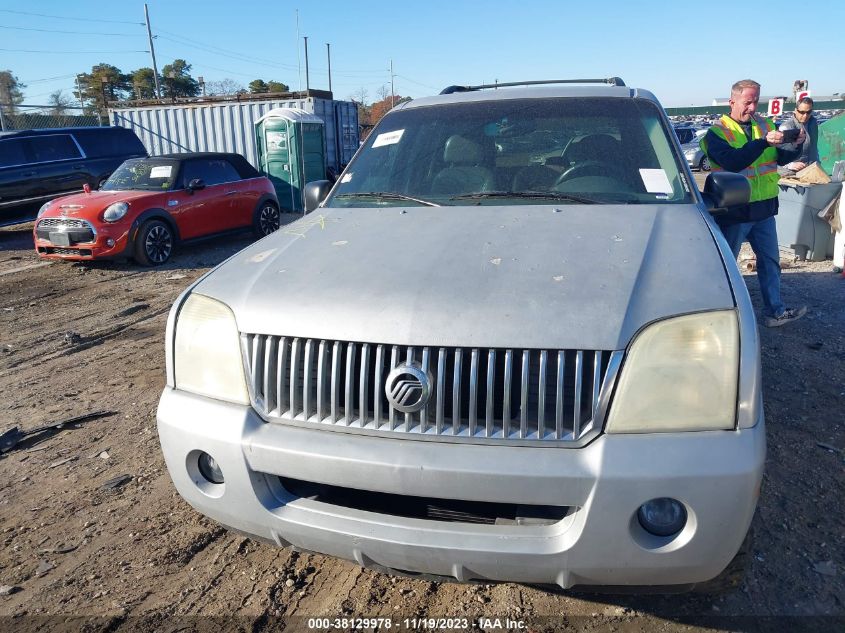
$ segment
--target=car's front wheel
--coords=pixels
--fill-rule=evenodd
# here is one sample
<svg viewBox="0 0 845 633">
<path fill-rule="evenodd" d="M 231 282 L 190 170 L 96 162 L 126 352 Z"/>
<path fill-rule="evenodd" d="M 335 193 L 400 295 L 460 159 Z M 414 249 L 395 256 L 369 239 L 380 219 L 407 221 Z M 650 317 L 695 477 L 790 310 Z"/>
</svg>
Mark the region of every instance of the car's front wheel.
<svg viewBox="0 0 845 633">
<path fill-rule="evenodd" d="M 704 172 L 709 172 L 711 169 L 709 158 L 705 154 L 702 158 L 699 163 L 699 169 Z"/>
<path fill-rule="evenodd" d="M 164 222 L 160 220 L 149 220 L 141 226 L 136 235 L 134 247 L 134 256 L 137 262 L 145 266 L 155 266 L 165 264 L 173 253 L 174 237 L 171 228 Z"/>
<path fill-rule="evenodd" d="M 261 204 L 256 211 L 253 220 L 253 231 L 256 237 L 263 237 L 279 229 L 280 225 L 280 212 L 277 206 L 272 202 L 267 201 Z"/>
</svg>

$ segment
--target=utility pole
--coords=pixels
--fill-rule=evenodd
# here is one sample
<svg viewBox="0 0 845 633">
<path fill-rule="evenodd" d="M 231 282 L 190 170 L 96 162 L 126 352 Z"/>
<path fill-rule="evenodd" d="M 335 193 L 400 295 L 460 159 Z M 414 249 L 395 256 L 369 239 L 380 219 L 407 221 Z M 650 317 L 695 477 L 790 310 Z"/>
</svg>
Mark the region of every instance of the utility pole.
<svg viewBox="0 0 845 633">
<path fill-rule="evenodd" d="M 393 62 L 391 58 L 390 63 L 390 67 L 391 89 L 391 107 L 395 106 L 394 80 L 393 66 Z"/>
<path fill-rule="evenodd" d="M 330 93 L 332 91 L 331 76 L 331 65 L 330 44 L 326 43 L 327 50 L 328 68 L 328 89 Z"/>
<path fill-rule="evenodd" d="M 301 51 L 298 45 L 298 41 L 300 37 L 299 22 L 299 16 L 298 9 L 296 9 L 296 45 L 298 65 L 298 91 L 301 92 L 302 90 L 302 82 L 301 59 Z"/>
<path fill-rule="evenodd" d="M 79 82 L 79 75 L 75 75 L 75 80 L 80 107 L 84 108 L 84 104 L 81 90 Z"/>
<path fill-rule="evenodd" d="M 152 35 L 151 32 L 150 22 L 148 8 L 148 6 L 145 2 L 144 8 L 149 41 L 150 51 L 152 59 L 152 63 L 154 74 L 154 79 L 156 94 L 157 98 L 161 99 L 161 90 L 159 81 L 157 68 Z"/>
<path fill-rule="evenodd" d="M 304 37 L 305 59 L 305 70 L 306 88 L 306 92 L 310 90 L 309 70 L 308 51 L 308 37 L 306 36 Z"/>
</svg>

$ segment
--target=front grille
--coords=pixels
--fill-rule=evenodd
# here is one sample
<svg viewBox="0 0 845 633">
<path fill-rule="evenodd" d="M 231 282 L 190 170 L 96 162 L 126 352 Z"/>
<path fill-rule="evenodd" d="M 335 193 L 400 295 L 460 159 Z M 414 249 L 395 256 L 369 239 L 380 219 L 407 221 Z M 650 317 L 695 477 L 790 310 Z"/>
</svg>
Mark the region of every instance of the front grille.
<svg viewBox="0 0 845 633">
<path fill-rule="evenodd" d="M 378 344 L 296 338 L 242 333 L 242 346 L 253 407 L 266 420 L 282 419 L 336 430 L 456 440 L 532 444 L 542 441 L 575 442 L 599 430 L 622 353 L 609 351 L 404 347 Z M 406 362 L 415 364 L 430 376 L 431 397 L 420 412 L 404 414 L 390 404 L 385 393 L 385 383 L 391 369 Z"/>
<path fill-rule="evenodd" d="M 96 237 L 96 232 L 92 225 L 88 221 L 74 218 L 46 218 L 39 221 L 36 227 L 36 235 L 39 239 L 50 240 L 50 233 L 66 233 L 71 244 L 82 243 L 90 243 L 95 241 Z"/>
<path fill-rule="evenodd" d="M 48 254 L 50 254 L 80 256 L 92 256 L 92 249 L 86 249 L 65 248 L 55 247 L 39 247 L 38 252 Z"/>
<path fill-rule="evenodd" d="M 38 228 L 92 228 L 89 222 L 85 220 L 72 218 L 44 218 L 38 222 Z"/>
</svg>

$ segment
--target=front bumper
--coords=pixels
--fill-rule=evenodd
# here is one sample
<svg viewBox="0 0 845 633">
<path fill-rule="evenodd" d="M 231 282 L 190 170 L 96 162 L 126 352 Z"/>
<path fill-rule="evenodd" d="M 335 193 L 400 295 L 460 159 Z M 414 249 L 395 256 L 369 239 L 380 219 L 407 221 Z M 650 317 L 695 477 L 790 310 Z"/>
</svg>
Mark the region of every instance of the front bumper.
<svg viewBox="0 0 845 633">
<path fill-rule="evenodd" d="M 114 258 L 124 256 L 127 250 L 131 246 L 130 231 L 127 227 L 115 226 L 97 227 L 94 241 L 80 242 L 72 239 L 68 240 L 69 244 L 56 244 L 47 239 L 38 236 L 38 232 L 34 232 L 34 241 L 36 253 L 43 259 L 62 259 L 79 261 Z M 109 239 L 114 243 L 109 245 Z"/>
<path fill-rule="evenodd" d="M 200 512 L 233 529 L 283 545 L 357 561 L 362 566 L 400 573 L 423 574 L 447 579 L 557 584 L 565 588 L 577 585 L 679 585 L 706 581 L 721 573 L 737 551 L 749 527 L 759 493 L 765 452 L 765 434 L 762 419 L 753 428 L 736 431 L 601 436 L 582 449 L 474 445 L 390 439 L 266 423 L 249 407 L 229 404 L 165 387 L 158 408 L 158 429 L 166 463 L 178 492 Z M 319 483 L 404 495 L 495 502 L 568 506 L 573 511 L 552 525 L 477 525 L 408 518 L 347 508 L 289 494 L 278 481 L 280 476 Z M 685 503 L 689 519 L 685 528 L 673 537 L 655 537 L 644 531 L 635 517 L 640 504 L 657 497 L 672 497 Z M 226 483 L 214 485 L 201 476 L 196 461 L 201 450 L 213 456 L 222 470 Z"/>
</svg>

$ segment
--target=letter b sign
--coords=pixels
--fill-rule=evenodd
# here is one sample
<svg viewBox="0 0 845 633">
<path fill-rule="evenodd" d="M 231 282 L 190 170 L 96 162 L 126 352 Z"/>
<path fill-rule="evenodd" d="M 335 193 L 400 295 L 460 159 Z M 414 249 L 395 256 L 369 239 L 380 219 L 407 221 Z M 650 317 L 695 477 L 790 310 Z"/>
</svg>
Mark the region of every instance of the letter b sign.
<svg viewBox="0 0 845 633">
<path fill-rule="evenodd" d="M 773 117 L 781 115 L 783 113 L 784 99 L 780 98 L 776 98 L 769 101 L 768 111 L 768 115 Z"/>
</svg>

